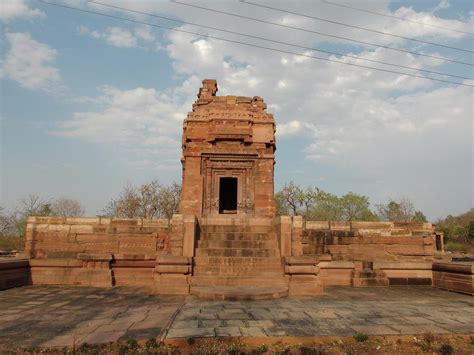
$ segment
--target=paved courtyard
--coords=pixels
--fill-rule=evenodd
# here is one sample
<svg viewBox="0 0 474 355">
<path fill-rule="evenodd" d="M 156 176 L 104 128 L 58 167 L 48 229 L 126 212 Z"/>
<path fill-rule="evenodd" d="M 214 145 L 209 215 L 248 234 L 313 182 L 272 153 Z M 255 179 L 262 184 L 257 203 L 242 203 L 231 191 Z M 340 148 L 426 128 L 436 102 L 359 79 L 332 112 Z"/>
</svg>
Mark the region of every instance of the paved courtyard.
<svg viewBox="0 0 474 355">
<path fill-rule="evenodd" d="M 333 335 L 348 336 L 361 332 L 371 335 L 395 335 L 418 334 L 429 332 L 437 334 L 452 333 L 474 333 L 474 297 L 428 288 L 328 288 L 326 295 L 312 298 L 290 298 L 275 300 L 236 302 L 222 301 L 207 301 L 192 297 L 177 297 L 149 296 L 140 291 L 124 288 L 104 289 L 85 287 L 32 286 L 0 291 L 0 348 L 12 346 L 61 346 L 84 343 L 100 343 L 118 340 L 158 338 L 162 339 L 224 336 L 243 337 L 295 336 L 299 337 Z"/>
</svg>

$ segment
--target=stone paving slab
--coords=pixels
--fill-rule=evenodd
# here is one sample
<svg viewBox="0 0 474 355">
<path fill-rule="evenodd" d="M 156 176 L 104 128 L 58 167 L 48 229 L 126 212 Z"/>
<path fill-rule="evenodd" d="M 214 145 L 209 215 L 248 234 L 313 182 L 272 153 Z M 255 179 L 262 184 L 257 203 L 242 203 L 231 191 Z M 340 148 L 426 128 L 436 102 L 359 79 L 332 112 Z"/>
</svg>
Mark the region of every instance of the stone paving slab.
<svg viewBox="0 0 474 355">
<path fill-rule="evenodd" d="M 172 317 L 183 303 L 184 297 L 161 297 L 151 296 L 137 289 L 119 288 L 109 288 L 42 286 L 32 286 L 0 291 L 0 349 L 15 346 L 33 347 L 42 346 L 67 346 L 78 345 L 85 342 L 90 343 L 102 343 L 119 340 L 155 338 L 161 336 L 162 332 L 170 322 Z M 26 309 L 25 305 L 34 305 Z"/>
<path fill-rule="evenodd" d="M 254 337 L 277 336 L 303 337 L 308 336 L 350 336 L 360 332 L 370 335 L 396 335 L 419 334 L 430 332 L 435 334 L 458 333 L 474 333 L 474 301 L 473 297 L 427 287 L 371 288 L 358 289 L 348 288 L 329 288 L 324 296 L 254 301 L 212 301 L 199 299 L 193 296 L 183 297 L 153 296 L 136 289 L 44 286 L 31 286 L 0 291 L 0 349 L 20 345 L 25 347 L 78 345 L 84 342 L 97 343 L 130 339 L 212 337 Z"/>
</svg>

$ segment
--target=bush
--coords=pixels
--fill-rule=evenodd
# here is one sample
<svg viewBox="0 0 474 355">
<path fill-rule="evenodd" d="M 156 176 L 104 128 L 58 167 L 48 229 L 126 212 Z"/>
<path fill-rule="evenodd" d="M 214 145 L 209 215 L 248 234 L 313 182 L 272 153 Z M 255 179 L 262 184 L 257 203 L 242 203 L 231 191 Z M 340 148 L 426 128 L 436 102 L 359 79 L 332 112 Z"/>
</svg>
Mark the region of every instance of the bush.
<svg viewBox="0 0 474 355">
<path fill-rule="evenodd" d="M 454 348 L 449 344 L 442 344 L 439 350 L 439 353 L 443 355 L 449 355 L 454 354 Z"/>
<path fill-rule="evenodd" d="M 468 246 L 462 243 L 451 241 L 450 241 L 446 243 L 445 246 L 446 251 L 457 252 L 467 252 L 468 250 Z"/>
<path fill-rule="evenodd" d="M 15 250 L 23 250 L 24 246 L 24 240 L 25 239 L 14 236 L 9 236 L 0 234 L 0 250 L 10 251 Z"/>
<path fill-rule="evenodd" d="M 127 341 L 127 344 L 129 348 L 133 350 L 137 350 L 139 348 L 139 344 L 138 344 L 137 340 L 133 339 L 131 339 Z"/>
<path fill-rule="evenodd" d="M 301 355 L 320 355 L 324 353 L 319 349 L 309 347 L 305 346 L 301 346 L 299 350 Z"/>
<path fill-rule="evenodd" d="M 254 349 L 252 349 L 251 354 L 254 355 L 260 355 L 268 352 L 268 346 L 264 344 L 261 345 Z"/>
<path fill-rule="evenodd" d="M 357 342 L 364 342 L 368 340 L 369 336 L 367 334 L 363 333 L 357 333 L 354 337 Z"/>
<path fill-rule="evenodd" d="M 151 338 L 147 340 L 144 346 L 145 350 L 153 350 L 158 348 L 159 346 L 159 345 L 155 338 Z"/>
</svg>

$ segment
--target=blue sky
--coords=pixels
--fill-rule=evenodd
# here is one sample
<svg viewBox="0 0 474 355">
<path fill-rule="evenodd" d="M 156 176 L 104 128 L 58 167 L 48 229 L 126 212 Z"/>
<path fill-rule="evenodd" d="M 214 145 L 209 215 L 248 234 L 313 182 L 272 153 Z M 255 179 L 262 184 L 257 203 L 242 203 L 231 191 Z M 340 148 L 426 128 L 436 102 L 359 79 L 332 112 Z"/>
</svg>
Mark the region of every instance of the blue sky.
<svg viewBox="0 0 474 355">
<path fill-rule="evenodd" d="M 206 78 L 217 79 L 220 95 L 263 96 L 278 123 L 277 160 L 275 175 L 277 189 L 290 180 L 303 185 L 315 185 L 337 195 L 351 191 L 368 195 L 373 205 L 406 196 L 431 219 L 464 212 L 473 206 L 473 89 L 462 85 L 442 83 L 248 47 L 46 5 L 36 1 L 6 0 L 0 5 L 1 35 L 0 39 L 1 175 L 0 205 L 12 209 L 20 199 L 32 193 L 48 198 L 66 196 L 80 200 L 89 215 L 96 215 L 127 181 L 137 184 L 156 179 L 164 183 L 180 180 L 180 138 L 182 122 L 196 97 L 201 81 Z M 197 9 L 167 1 L 102 0 L 104 3 L 291 43 L 422 69 L 474 77 L 473 67 L 381 48 L 369 46 Z M 339 7 L 320 1 L 254 1 L 259 3 L 413 38 L 473 50 L 473 35 L 413 23 Z M 338 35 L 391 47 L 472 63 L 472 53 L 438 47 L 346 27 L 232 1 L 182 1 L 306 29 Z M 345 1 L 337 2 L 464 32 L 474 32 L 474 10 L 470 1 L 441 0 L 395 1 Z M 301 53 L 329 57 L 323 54 L 161 20 L 78 0 L 65 0 L 59 4 Z M 423 75 L 416 72 L 334 55 L 330 59 Z M 474 81 L 438 76 L 432 76 L 471 85 Z"/>
</svg>

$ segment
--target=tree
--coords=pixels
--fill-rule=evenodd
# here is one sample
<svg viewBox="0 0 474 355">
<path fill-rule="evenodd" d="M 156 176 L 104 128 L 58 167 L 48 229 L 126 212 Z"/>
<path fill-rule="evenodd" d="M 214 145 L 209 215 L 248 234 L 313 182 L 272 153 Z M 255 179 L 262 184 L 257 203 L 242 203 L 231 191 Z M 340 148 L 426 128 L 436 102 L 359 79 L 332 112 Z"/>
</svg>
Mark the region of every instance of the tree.
<svg viewBox="0 0 474 355">
<path fill-rule="evenodd" d="M 117 199 L 112 199 L 104 209 L 104 215 L 112 217 L 112 216 L 128 218 L 139 217 L 143 214 L 143 208 L 141 199 L 138 190 L 132 186 L 130 182 L 127 182 L 122 191 Z"/>
<path fill-rule="evenodd" d="M 397 222 L 402 222 L 406 223 L 412 221 L 415 214 L 414 205 L 408 198 L 403 198 L 398 201 L 391 200 L 386 204 L 381 204 L 377 206 L 379 217 L 383 220 Z"/>
<path fill-rule="evenodd" d="M 474 220 L 471 220 L 468 225 L 467 230 L 468 241 L 471 243 L 474 243 Z"/>
<path fill-rule="evenodd" d="M 49 199 L 48 201 L 41 199 L 38 195 L 34 194 L 29 194 L 28 196 L 20 200 L 20 206 L 16 210 L 21 216 L 26 218 L 30 216 L 47 216 L 51 214 L 51 202 Z"/>
<path fill-rule="evenodd" d="M 341 219 L 341 209 L 340 202 L 338 196 L 324 191 L 319 189 L 314 197 L 313 203 L 311 208 L 308 212 L 305 217 L 308 219 L 317 220 L 337 220 Z"/>
<path fill-rule="evenodd" d="M 301 207 L 303 203 L 304 195 L 304 191 L 297 185 L 296 185 L 291 180 L 289 184 L 285 184 L 283 188 L 276 195 L 276 201 L 278 202 L 277 211 L 278 209 L 282 212 L 287 212 L 284 214 L 290 214 L 295 216 L 299 214 L 299 207 Z"/>
<path fill-rule="evenodd" d="M 111 200 L 103 211 L 105 215 L 112 216 L 130 218 L 138 217 L 147 218 L 171 218 L 173 214 L 178 212 L 180 203 L 181 187 L 179 184 L 173 183 L 169 186 L 163 186 L 155 180 L 148 183 L 143 184 L 138 187 L 134 187 L 128 182 L 124 187 L 118 198 Z"/>
<path fill-rule="evenodd" d="M 57 216 L 68 217 L 78 217 L 83 216 L 85 212 L 82 206 L 79 201 L 69 198 L 65 197 L 61 197 L 54 200 L 51 204 L 51 215 Z"/>
<path fill-rule="evenodd" d="M 368 197 L 350 192 L 341 197 L 324 191 L 316 187 L 308 187 L 305 189 L 291 182 L 283 187 L 280 191 L 275 194 L 277 210 L 277 215 L 301 215 L 310 220 L 343 220 L 347 221 L 358 220 L 364 220 L 368 221 L 377 220 L 377 216 L 370 210 L 370 203 Z"/>
<path fill-rule="evenodd" d="M 427 219 L 425 215 L 420 211 L 416 211 L 413 216 L 412 219 L 412 221 L 417 222 L 427 222 Z"/>
<path fill-rule="evenodd" d="M 170 185 L 161 188 L 158 200 L 159 202 L 159 215 L 168 219 L 172 218 L 172 215 L 178 212 L 181 198 L 181 185 L 178 184 L 174 182 Z"/>
<path fill-rule="evenodd" d="M 339 203 L 341 215 L 341 219 L 345 221 L 361 220 L 368 221 L 372 221 L 377 219 L 376 215 L 369 209 L 370 205 L 369 198 L 366 196 L 360 195 L 350 192 L 343 196 L 339 199 Z"/>
<path fill-rule="evenodd" d="M 446 241 L 451 241 L 467 243 L 474 243 L 474 207 L 467 212 L 457 216 L 448 215 L 445 219 L 441 219 L 436 222 L 436 229 L 443 231 Z"/>
<path fill-rule="evenodd" d="M 3 206 L 0 206 L 0 234 L 3 235 L 7 234 L 10 231 L 14 224 L 14 221 L 11 214 L 10 215 L 8 214 Z"/>
</svg>

